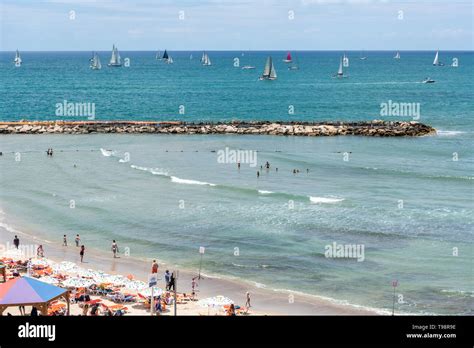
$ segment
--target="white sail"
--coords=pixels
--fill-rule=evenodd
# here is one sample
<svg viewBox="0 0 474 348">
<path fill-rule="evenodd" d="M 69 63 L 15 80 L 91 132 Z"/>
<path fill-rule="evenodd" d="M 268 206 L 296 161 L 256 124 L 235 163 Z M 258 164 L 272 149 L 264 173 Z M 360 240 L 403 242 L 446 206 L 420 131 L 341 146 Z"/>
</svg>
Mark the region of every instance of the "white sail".
<svg viewBox="0 0 474 348">
<path fill-rule="evenodd" d="M 173 64 L 173 62 L 174 62 L 172 57 L 169 55 L 167 60 L 166 61 L 167 64 Z"/>
<path fill-rule="evenodd" d="M 273 64 L 273 62 L 271 62 L 270 76 L 268 77 L 271 79 L 275 79 L 277 78 L 277 74 Z"/>
<path fill-rule="evenodd" d="M 433 65 L 439 65 L 439 51 L 437 51 L 433 62 Z"/>
<path fill-rule="evenodd" d="M 15 57 L 14 62 L 16 66 L 20 66 L 22 62 L 22 60 L 20 54 L 18 50 L 16 50 L 16 54 Z"/>
<path fill-rule="evenodd" d="M 343 59 L 345 58 L 341 58 L 338 71 L 337 73 L 337 77 L 338 76 L 342 77 L 343 75 Z"/>
<path fill-rule="evenodd" d="M 394 57 L 394 59 L 400 59 L 400 57 L 401 59 L 400 54 L 398 50 L 396 54 Z"/>
<path fill-rule="evenodd" d="M 161 60 L 162 59 L 161 54 L 162 53 L 158 50 L 156 55 L 156 59 L 159 60 Z"/>
<path fill-rule="evenodd" d="M 343 64 L 345 67 L 349 67 L 349 60 L 348 56 L 344 53 L 343 60 Z"/>
<path fill-rule="evenodd" d="M 203 63 L 204 65 L 206 54 L 204 51 L 201 58 L 201 63 Z"/>
<path fill-rule="evenodd" d="M 201 61 L 202 61 L 202 65 L 207 66 L 208 66 L 212 65 L 209 55 L 206 53 L 204 53 L 204 54 Z"/>
<path fill-rule="evenodd" d="M 101 65 L 100 59 L 97 53 L 94 52 L 93 57 L 91 60 L 90 68 L 94 70 L 100 70 L 102 66 Z"/>
<path fill-rule="evenodd" d="M 266 61 L 265 67 L 262 75 L 260 78 L 260 80 L 274 80 L 277 78 L 277 74 L 275 69 L 273 63 L 271 56 L 269 56 Z"/>
<path fill-rule="evenodd" d="M 116 48 L 114 44 L 113 46 L 111 58 L 109 62 L 109 66 L 121 66 L 121 60 L 120 55 L 117 48 Z"/>
</svg>

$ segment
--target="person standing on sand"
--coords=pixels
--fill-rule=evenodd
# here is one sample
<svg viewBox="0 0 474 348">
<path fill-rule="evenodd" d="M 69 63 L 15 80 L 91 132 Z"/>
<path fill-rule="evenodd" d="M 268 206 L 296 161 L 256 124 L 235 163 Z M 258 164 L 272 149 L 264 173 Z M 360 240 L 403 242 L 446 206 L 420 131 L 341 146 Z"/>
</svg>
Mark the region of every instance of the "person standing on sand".
<svg viewBox="0 0 474 348">
<path fill-rule="evenodd" d="M 39 258 L 43 258 L 44 256 L 44 251 L 42 245 L 39 245 L 37 249 L 37 257 Z"/>
<path fill-rule="evenodd" d="M 245 301 L 246 312 L 248 312 L 248 311 L 251 306 L 250 297 L 250 293 L 248 292 L 246 292 L 246 303 Z"/>
<path fill-rule="evenodd" d="M 259 170 L 258 172 L 257 170 L 257 178 L 259 178 L 260 174 Z"/>
<path fill-rule="evenodd" d="M 171 275 L 168 269 L 167 271 L 166 269 L 165 273 L 164 277 L 165 277 L 166 290 L 169 290 L 169 286 L 171 277 Z"/>
<path fill-rule="evenodd" d="M 238 162 L 237 165 L 238 166 L 238 170 L 240 170 L 241 166 L 240 162 Z"/>
<path fill-rule="evenodd" d="M 174 272 L 173 272 L 170 277 L 170 279 L 168 287 L 168 291 L 171 291 L 171 289 L 175 290 L 175 277 Z"/>
<path fill-rule="evenodd" d="M 154 261 L 153 259 L 151 273 L 154 274 L 158 273 L 158 264 L 155 259 Z"/>
<path fill-rule="evenodd" d="M 76 234 L 75 243 L 77 248 L 78 246 L 79 248 L 80 240 L 79 234 Z"/>
<path fill-rule="evenodd" d="M 83 263 L 83 259 L 85 250 L 85 246 L 83 245 L 82 244 L 80 251 L 80 255 L 81 263 Z"/>
<path fill-rule="evenodd" d="M 115 240 L 114 239 L 112 245 L 111 249 L 113 253 L 113 256 L 114 258 L 118 257 L 115 255 L 119 252 L 117 244 Z"/>
<path fill-rule="evenodd" d="M 63 246 L 67 246 L 67 237 L 65 234 L 63 237 Z"/>
<path fill-rule="evenodd" d="M 19 247 L 20 241 L 17 235 L 15 235 L 13 242 L 13 243 L 17 250 Z"/>
</svg>

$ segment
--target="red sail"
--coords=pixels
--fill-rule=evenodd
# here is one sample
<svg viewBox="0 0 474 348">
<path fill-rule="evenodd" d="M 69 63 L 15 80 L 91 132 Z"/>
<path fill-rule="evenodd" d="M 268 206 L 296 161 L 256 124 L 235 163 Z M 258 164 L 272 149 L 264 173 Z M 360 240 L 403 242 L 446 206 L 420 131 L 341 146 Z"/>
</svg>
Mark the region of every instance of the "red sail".
<svg viewBox="0 0 474 348">
<path fill-rule="evenodd" d="M 291 55 L 291 54 L 292 53 L 288 52 L 286 60 L 291 61 L 292 60 Z"/>
</svg>

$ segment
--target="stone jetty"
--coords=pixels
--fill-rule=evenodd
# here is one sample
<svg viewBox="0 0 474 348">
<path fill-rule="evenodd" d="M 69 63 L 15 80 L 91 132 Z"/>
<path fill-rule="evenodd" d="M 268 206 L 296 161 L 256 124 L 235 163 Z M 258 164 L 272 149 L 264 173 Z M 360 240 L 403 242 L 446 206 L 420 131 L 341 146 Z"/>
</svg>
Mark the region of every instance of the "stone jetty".
<svg viewBox="0 0 474 348">
<path fill-rule="evenodd" d="M 34 121 L 0 122 L 0 134 L 81 134 L 104 133 L 142 134 L 243 134 L 266 135 L 299 136 L 327 136 L 350 135 L 383 137 L 406 136 L 420 136 L 436 134 L 436 130 L 430 126 L 413 121 L 404 122 L 398 121 L 391 121 L 376 120 L 372 121 L 348 122 L 277 122 L 263 121 L 247 122 L 235 121 L 224 123 L 161 122 L 143 121 Z"/>
</svg>

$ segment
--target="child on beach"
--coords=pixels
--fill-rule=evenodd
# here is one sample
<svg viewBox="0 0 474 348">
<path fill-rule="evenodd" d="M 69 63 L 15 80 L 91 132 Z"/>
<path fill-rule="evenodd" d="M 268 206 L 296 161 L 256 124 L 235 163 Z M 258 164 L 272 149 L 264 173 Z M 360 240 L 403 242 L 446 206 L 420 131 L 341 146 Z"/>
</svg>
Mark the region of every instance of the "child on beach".
<svg viewBox="0 0 474 348">
<path fill-rule="evenodd" d="M 85 250 L 85 246 L 83 245 L 82 244 L 80 251 L 80 255 L 81 263 L 83 263 L 83 259 Z"/>
<path fill-rule="evenodd" d="M 37 249 L 37 257 L 40 258 L 44 257 L 44 251 L 42 245 L 39 245 Z"/>
<path fill-rule="evenodd" d="M 113 240 L 112 246 L 111 248 L 113 253 L 113 257 L 115 258 L 117 257 L 116 255 L 118 252 L 118 248 L 117 244 L 115 240 Z"/>
<path fill-rule="evenodd" d="M 65 234 L 63 237 L 63 246 L 67 246 L 67 237 Z"/>
<path fill-rule="evenodd" d="M 158 264 L 155 259 L 154 261 L 153 259 L 151 273 L 154 274 L 158 273 Z"/>
<path fill-rule="evenodd" d="M 79 234 L 77 234 L 75 240 L 76 247 L 79 247 L 80 239 Z"/>
</svg>

